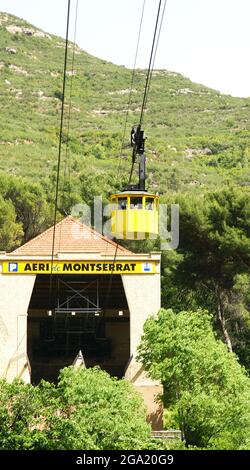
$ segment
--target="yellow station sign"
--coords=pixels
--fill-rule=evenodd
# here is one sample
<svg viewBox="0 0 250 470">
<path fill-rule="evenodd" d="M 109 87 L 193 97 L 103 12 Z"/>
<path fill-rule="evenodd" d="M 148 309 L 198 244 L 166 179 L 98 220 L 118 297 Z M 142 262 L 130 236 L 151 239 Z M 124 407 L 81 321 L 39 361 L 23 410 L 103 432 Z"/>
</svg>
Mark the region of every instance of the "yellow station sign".
<svg viewBox="0 0 250 470">
<path fill-rule="evenodd" d="M 2 274 L 50 274 L 52 269 L 53 274 L 98 274 L 154 274 L 156 271 L 156 261 L 113 261 L 74 261 L 53 261 L 53 267 L 51 261 L 14 261 L 2 261 Z"/>
</svg>

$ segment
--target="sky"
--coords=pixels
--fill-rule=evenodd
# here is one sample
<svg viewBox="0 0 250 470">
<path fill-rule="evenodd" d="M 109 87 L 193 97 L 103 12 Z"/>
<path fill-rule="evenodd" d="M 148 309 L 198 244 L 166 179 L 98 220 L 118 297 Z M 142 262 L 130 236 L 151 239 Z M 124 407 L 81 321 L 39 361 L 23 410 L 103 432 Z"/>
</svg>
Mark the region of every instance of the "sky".
<svg viewBox="0 0 250 470">
<path fill-rule="evenodd" d="M 194 81 L 233 96 L 250 97 L 250 0 L 166 0 L 166 10 L 155 63 L 155 67 L 180 73 Z M 76 42 L 83 49 L 95 56 L 129 68 L 133 67 L 143 0 L 78 0 L 78 18 L 76 36 Z M 0 0 L 0 11 L 11 13 L 26 20 L 49 33 L 65 37 L 68 0 Z M 138 58 L 137 67 L 146 68 L 148 64 L 154 26 L 159 0 L 146 0 Z M 77 0 L 71 0 L 70 39 L 74 38 L 74 29 L 76 5 Z"/>
</svg>

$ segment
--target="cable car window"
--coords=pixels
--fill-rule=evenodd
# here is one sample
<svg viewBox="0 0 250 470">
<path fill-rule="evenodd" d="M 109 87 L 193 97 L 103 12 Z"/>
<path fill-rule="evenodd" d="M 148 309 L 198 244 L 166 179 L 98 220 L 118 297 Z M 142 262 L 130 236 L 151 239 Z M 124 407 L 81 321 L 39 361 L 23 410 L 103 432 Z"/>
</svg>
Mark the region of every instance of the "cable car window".
<svg viewBox="0 0 250 470">
<path fill-rule="evenodd" d="M 125 210 L 127 207 L 127 198 L 118 198 L 118 209 L 121 210 Z"/>
<path fill-rule="evenodd" d="M 145 203 L 146 210 L 153 210 L 154 206 L 154 202 L 153 198 L 148 198 L 147 196 L 146 201 L 146 205 Z"/>
<path fill-rule="evenodd" d="M 131 197 L 130 200 L 130 209 L 142 209 L 142 197 Z"/>
</svg>

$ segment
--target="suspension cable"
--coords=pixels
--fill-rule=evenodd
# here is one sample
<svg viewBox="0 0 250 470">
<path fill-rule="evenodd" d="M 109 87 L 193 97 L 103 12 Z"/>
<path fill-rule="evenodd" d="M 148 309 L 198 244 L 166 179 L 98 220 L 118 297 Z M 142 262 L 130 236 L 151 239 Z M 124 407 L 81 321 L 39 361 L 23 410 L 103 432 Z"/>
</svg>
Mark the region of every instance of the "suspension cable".
<svg viewBox="0 0 250 470">
<path fill-rule="evenodd" d="M 111 273 L 109 279 L 107 291 L 105 300 L 104 309 L 106 311 L 109 299 L 110 299 L 111 290 L 114 274 L 115 264 L 117 256 L 119 245 L 117 241 L 116 242 L 116 246 L 113 260 L 112 261 L 113 267 L 112 265 Z"/>
<path fill-rule="evenodd" d="M 75 18 L 73 46 L 73 50 L 71 66 L 71 77 L 70 84 L 69 103 L 68 112 L 67 125 L 66 144 L 66 148 L 64 168 L 63 184 L 62 193 L 62 208 L 65 215 L 68 215 L 68 213 L 65 209 L 66 194 L 65 190 L 66 186 L 66 174 L 68 168 L 68 192 L 70 197 L 71 191 L 71 170 L 70 153 L 69 144 L 70 122 L 71 118 L 72 96 L 73 81 L 74 73 L 75 56 L 76 44 L 76 33 L 77 29 L 78 9 L 78 0 L 76 0 Z M 60 224 L 60 229 L 59 238 L 58 249 L 60 249 L 61 243 L 62 228 L 62 224 Z"/>
<path fill-rule="evenodd" d="M 52 242 L 51 263 L 50 281 L 49 296 L 49 304 L 51 308 L 52 292 L 53 271 L 54 257 L 55 244 L 56 226 L 57 220 L 58 202 L 59 192 L 60 170 L 61 163 L 62 141 L 63 134 L 64 112 L 65 97 L 66 79 L 67 62 L 68 54 L 69 30 L 70 8 L 71 0 L 68 0 L 67 23 L 66 31 L 65 50 L 64 60 L 63 83 L 62 95 L 61 116 L 60 123 L 59 144 L 58 151 L 57 168 L 56 187 L 55 196 L 54 213 L 53 236 Z"/>
<path fill-rule="evenodd" d="M 141 35 L 145 6 L 146 0 L 144 0 L 143 3 L 139 28 L 137 39 L 137 42 L 135 54 L 133 68 L 131 79 L 129 96 L 127 106 L 124 129 L 123 133 L 121 146 L 120 151 L 118 170 L 117 174 L 117 178 L 119 177 L 120 171 L 122 152 L 123 151 L 126 134 L 127 128 L 128 118 L 132 95 L 133 86 L 134 84 L 136 67 L 138 54 Z"/>
<path fill-rule="evenodd" d="M 162 0 L 159 0 L 157 15 L 154 32 L 151 50 L 149 63 L 146 80 L 142 105 L 141 110 L 140 118 L 139 122 L 139 126 L 141 126 L 143 121 L 144 111 L 145 113 L 145 105 L 148 87 L 150 83 L 150 76 L 154 51 L 155 45 L 156 36 L 157 32 L 159 19 L 161 7 Z"/>
<path fill-rule="evenodd" d="M 78 6 L 79 0 L 76 0 L 75 19 L 74 29 L 73 50 L 71 66 L 70 92 L 69 93 L 69 102 L 68 115 L 67 124 L 66 147 L 65 163 L 64 170 L 64 175 L 62 197 L 63 206 L 65 202 L 65 192 L 66 180 L 67 166 L 68 168 L 68 179 L 69 187 L 68 189 L 70 194 L 71 171 L 70 156 L 69 142 L 70 126 L 71 115 L 72 101 L 72 92 L 73 86 L 74 70 L 75 60 L 76 42 L 77 25 L 78 17 Z"/>
<path fill-rule="evenodd" d="M 145 109 L 146 107 L 151 83 L 153 71 L 154 69 L 155 61 L 158 48 L 159 42 L 160 37 L 163 23 L 165 12 L 167 1 L 168 0 L 164 0 L 164 5 L 162 11 L 160 23 L 157 40 L 156 39 L 156 43 L 152 65 L 150 75 L 149 85 L 147 91 L 145 103 Z"/>
<path fill-rule="evenodd" d="M 157 13 L 154 31 L 151 50 L 145 85 L 143 99 L 142 103 L 140 116 L 138 128 L 140 130 L 141 126 L 142 126 L 145 110 L 148 97 L 148 92 L 150 87 L 150 83 L 152 78 L 152 72 L 160 35 L 166 3 L 166 0 L 161 18 L 161 24 L 157 40 L 157 43 L 156 40 L 160 15 L 161 10 L 162 0 L 159 0 L 158 8 Z M 136 144 L 133 150 L 132 161 L 131 169 L 129 179 L 129 184 L 131 183 L 134 167 L 135 162 L 136 152 L 137 145 Z M 138 139 L 139 137 L 139 132 L 138 133 Z"/>
</svg>

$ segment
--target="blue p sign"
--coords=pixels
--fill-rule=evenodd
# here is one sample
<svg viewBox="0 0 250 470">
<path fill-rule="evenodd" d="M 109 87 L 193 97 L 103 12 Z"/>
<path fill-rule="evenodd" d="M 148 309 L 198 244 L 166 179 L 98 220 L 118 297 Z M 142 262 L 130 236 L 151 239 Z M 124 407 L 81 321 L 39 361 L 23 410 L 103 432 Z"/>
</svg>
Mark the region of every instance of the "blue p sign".
<svg viewBox="0 0 250 470">
<path fill-rule="evenodd" d="M 18 263 L 9 263 L 9 272 L 14 272 L 12 273 L 17 272 L 18 272 Z"/>
</svg>

